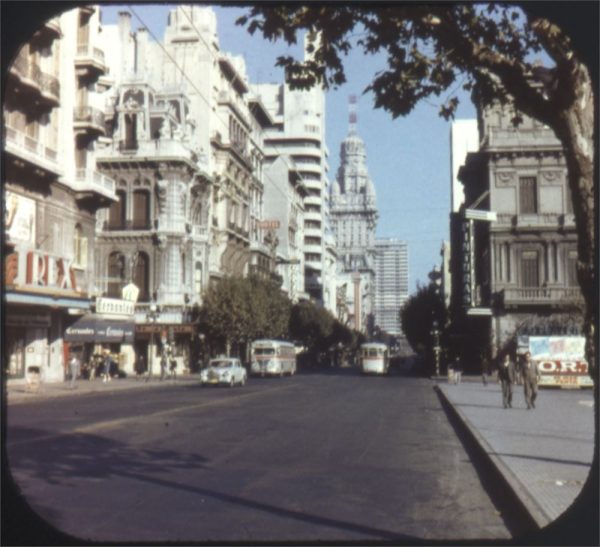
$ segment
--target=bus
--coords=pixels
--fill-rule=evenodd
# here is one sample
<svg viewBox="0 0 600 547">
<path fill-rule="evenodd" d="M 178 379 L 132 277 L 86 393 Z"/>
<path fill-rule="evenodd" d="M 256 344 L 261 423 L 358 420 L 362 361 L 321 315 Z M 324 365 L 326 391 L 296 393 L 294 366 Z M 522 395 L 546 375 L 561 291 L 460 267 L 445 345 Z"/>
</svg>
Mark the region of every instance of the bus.
<svg viewBox="0 0 600 547">
<path fill-rule="evenodd" d="M 379 374 L 383 375 L 388 373 L 389 367 L 389 352 L 387 346 L 382 343 L 365 343 L 361 345 L 360 354 L 360 365 L 362 374 Z"/>
<path fill-rule="evenodd" d="M 296 350 L 293 343 L 282 341 L 265 339 L 254 341 L 251 346 L 251 364 L 250 371 L 252 375 L 261 376 L 277 376 L 281 377 L 285 374 L 294 375 L 296 371 Z"/>
</svg>

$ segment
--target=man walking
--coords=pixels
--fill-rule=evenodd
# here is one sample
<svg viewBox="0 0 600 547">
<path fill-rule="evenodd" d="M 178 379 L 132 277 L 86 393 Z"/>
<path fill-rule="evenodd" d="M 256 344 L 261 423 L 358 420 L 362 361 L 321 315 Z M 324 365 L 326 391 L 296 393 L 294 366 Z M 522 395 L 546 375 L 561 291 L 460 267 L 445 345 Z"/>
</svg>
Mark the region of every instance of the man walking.
<svg viewBox="0 0 600 547">
<path fill-rule="evenodd" d="M 535 401 L 537 397 L 538 386 L 538 382 L 540 378 L 540 372 L 537 363 L 532 361 L 530 352 L 525 352 L 525 361 L 523 365 L 523 371 L 524 393 L 527 406 L 527 409 L 535 408 Z"/>
<path fill-rule="evenodd" d="M 512 408 L 512 386 L 515 380 L 515 364 L 510 360 L 510 355 L 506 353 L 503 360 L 500 365 L 498 372 L 498 378 L 501 383 L 503 403 L 504 408 Z"/>
</svg>

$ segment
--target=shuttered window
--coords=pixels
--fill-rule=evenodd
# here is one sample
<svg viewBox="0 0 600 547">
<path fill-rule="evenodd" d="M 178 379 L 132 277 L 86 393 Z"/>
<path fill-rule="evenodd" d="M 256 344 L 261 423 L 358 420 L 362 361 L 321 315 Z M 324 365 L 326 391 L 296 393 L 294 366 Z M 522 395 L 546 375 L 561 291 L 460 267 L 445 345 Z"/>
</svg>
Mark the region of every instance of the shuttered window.
<svg viewBox="0 0 600 547">
<path fill-rule="evenodd" d="M 535 177 L 519 177 L 519 189 L 520 213 L 523 214 L 537 213 L 537 181 Z"/>
<path fill-rule="evenodd" d="M 521 254 L 521 259 L 522 287 L 539 287 L 539 259 L 537 251 L 526 251 Z"/>
<path fill-rule="evenodd" d="M 118 200 L 110 206 L 109 212 L 108 229 L 114 230 L 117 229 L 124 229 L 125 225 L 125 216 L 126 196 L 125 192 L 120 190 L 116 192 Z"/>
<path fill-rule="evenodd" d="M 567 263 L 566 267 L 567 273 L 567 286 L 578 286 L 577 273 L 577 251 L 569 251 L 567 254 Z"/>
<path fill-rule="evenodd" d="M 150 229 L 150 197 L 149 192 L 142 190 L 136 190 L 133 195 L 133 229 Z"/>
</svg>

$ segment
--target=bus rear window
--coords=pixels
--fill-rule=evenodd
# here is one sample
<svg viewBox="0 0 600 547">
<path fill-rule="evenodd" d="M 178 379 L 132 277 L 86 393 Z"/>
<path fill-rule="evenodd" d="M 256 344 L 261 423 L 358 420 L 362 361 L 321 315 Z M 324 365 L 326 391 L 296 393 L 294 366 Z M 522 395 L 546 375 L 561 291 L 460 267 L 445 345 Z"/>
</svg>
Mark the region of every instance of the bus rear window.
<svg viewBox="0 0 600 547">
<path fill-rule="evenodd" d="M 254 354 L 257 355 L 273 355 L 276 353 L 275 352 L 274 348 L 262 348 L 258 347 L 260 348 L 254 348 Z"/>
</svg>

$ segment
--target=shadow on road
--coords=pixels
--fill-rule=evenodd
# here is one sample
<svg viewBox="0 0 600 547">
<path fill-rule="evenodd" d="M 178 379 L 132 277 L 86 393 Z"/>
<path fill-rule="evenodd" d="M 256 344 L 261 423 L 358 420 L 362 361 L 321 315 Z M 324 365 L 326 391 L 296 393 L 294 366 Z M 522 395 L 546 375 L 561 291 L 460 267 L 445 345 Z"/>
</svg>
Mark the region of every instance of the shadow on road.
<svg viewBox="0 0 600 547">
<path fill-rule="evenodd" d="M 414 538 L 390 531 L 302 511 L 287 508 L 242 497 L 234 494 L 164 479 L 165 475 L 177 470 L 190 471 L 207 468 L 208 460 L 197 454 L 186 454 L 170 450 L 134 448 L 126 444 L 96 435 L 80 433 L 49 434 L 41 429 L 11 427 L 7 445 L 8 463 L 12 462 L 15 468 L 11 474 L 14 482 L 15 474 L 26 477 L 28 482 L 35 481 L 36 487 L 46 489 L 50 497 L 53 485 L 63 486 L 74 479 L 86 479 L 97 483 L 99 479 L 121 478 L 144 482 L 160 489 L 174 490 L 203 497 L 209 497 L 229 505 L 255 510 L 275 516 L 315 525 L 363 535 L 369 538 L 398 542 L 407 541 L 412 545 L 416 543 Z M 55 537 L 60 537 L 60 544 L 70 545 L 77 544 L 74 538 L 64 536 L 57 526 L 68 518 L 69 505 L 54 499 L 51 503 L 61 508 L 60 512 L 38 503 L 33 505 L 34 513 L 46 522 L 37 523 L 38 530 L 43 530 L 45 541 L 52 542 L 48 535 L 52 529 Z M 23 537 L 22 523 L 18 521 L 8 524 L 19 527 L 12 530 L 15 537 L 31 539 L 26 531 Z M 30 503 L 25 497 L 20 502 L 24 506 Z M 135 541 L 136 538 L 122 537 L 123 541 Z M 198 542 L 218 538 L 197 538 Z M 24 486 L 15 482 L 17 488 Z M 159 541 L 169 538 L 155 538 Z M 116 503 L 115 511 L 119 510 Z"/>
</svg>

